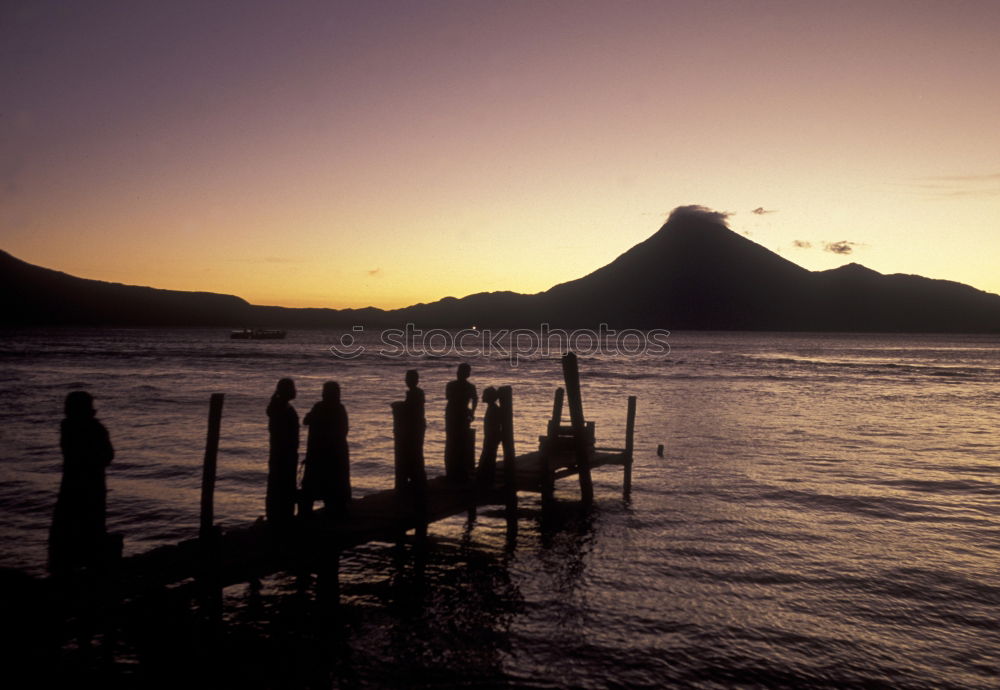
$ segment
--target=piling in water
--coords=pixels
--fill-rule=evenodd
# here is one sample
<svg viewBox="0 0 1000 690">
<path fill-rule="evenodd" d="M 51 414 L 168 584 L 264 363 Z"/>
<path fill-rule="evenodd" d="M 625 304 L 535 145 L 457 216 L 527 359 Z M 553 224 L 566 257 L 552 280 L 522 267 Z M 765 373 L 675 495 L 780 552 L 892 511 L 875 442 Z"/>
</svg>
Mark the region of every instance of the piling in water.
<svg viewBox="0 0 1000 690">
<path fill-rule="evenodd" d="M 562 364 L 571 420 L 575 442 L 576 459 L 581 491 L 581 500 L 588 505 L 593 502 L 593 488 L 590 467 L 590 450 L 588 446 L 582 402 L 577 358 L 575 354 L 571 352 L 563 356 Z"/>
</svg>

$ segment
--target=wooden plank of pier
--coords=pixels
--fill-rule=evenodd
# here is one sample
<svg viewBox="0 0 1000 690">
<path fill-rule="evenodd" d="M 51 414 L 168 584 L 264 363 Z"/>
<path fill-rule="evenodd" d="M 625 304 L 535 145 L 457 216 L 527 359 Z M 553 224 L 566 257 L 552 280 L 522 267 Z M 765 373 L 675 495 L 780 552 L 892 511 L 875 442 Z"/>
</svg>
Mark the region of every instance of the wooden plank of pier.
<svg viewBox="0 0 1000 690">
<path fill-rule="evenodd" d="M 201 501 L 200 539 L 205 540 L 211 539 L 213 535 L 214 515 L 214 489 L 216 480 L 217 455 L 220 436 L 221 419 L 224 400 L 224 394 L 216 393 L 211 395 L 206 447 L 203 465 L 203 471 Z"/>
<path fill-rule="evenodd" d="M 562 363 L 570 414 L 576 452 L 576 465 L 578 469 L 581 491 L 581 497 L 585 504 L 591 503 L 593 499 L 593 489 L 590 468 L 590 450 L 587 443 L 585 423 L 583 410 L 577 359 L 575 354 L 571 352 L 563 356 Z"/>
<path fill-rule="evenodd" d="M 217 538 L 213 557 L 214 581 L 218 586 L 225 586 L 287 570 L 311 570 L 323 562 L 327 555 L 369 542 L 395 542 L 405 533 L 420 526 L 410 495 L 390 488 L 352 501 L 348 516 L 329 521 L 320 509 L 311 520 L 298 522 L 289 529 L 279 530 L 262 520 L 223 532 Z M 183 582 L 203 575 L 205 554 L 198 538 L 123 559 L 119 569 L 118 583 L 121 594 L 127 595 Z M 473 485 L 457 485 L 441 476 L 427 481 L 426 500 L 427 522 L 433 522 L 466 513 L 470 505 L 508 505 L 510 493 L 502 481 L 486 491 L 477 491 Z M 537 451 L 518 456 L 513 464 L 517 491 L 543 492 L 546 457 Z M 588 467 L 626 466 L 628 458 L 624 449 L 595 450 Z M 572 452 L 548 457 L 554 479 L 572 476 L 578 472 Z M 497 477 L 506 477 L 505 461 L 498 461 Z"/>
</svg>

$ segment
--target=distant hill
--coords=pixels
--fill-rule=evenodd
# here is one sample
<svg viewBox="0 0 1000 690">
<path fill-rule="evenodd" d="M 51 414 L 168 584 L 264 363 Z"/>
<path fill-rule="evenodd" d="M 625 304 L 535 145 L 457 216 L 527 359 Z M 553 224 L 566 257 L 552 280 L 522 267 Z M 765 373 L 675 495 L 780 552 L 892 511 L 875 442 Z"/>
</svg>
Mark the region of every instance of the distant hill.
<svg viewBox="0 0 1000 690">
<path fill-rule="evenodd" d="M 189 292 L 133 286 L 81 278 L 27 263 L 0 250 L 0 288 L 3 296 L 0 302 L 0 323 L 10 325 L 139 326 L 195 327 L 205 326 L 237 328 L 271 325 L 302 328 L 351 326 L 360 319 L 367 320 L 384 312 L 374 308 L 356 310 L 300 309 L 251 305 L 240 297 L 207 292 Z"/>
<path fill-rule="evenodd" d="M 190 326 L 298 328 L 401 325 L 409 321 L 420 327 L 538 327 L 542 322 L 558 327 L 595 327 L 602 322 L 616 328 L 663 328 L 675 330 L 779 330 L 901 332 L 1000 332 L 1000 297 L 959 283 L 900 274 L 883 275 L 854 263 L 830 271 L 810 272 L 727 228 L 721 215 L 696 207 L 680 207 L 657 233 L 591 274 L 532 295 L 509 292 L 481 293 L 393 310 L 371 308 L 354 310 L 308 309 L 256 306 L 232 295 L 162 290 L 84 279 L 32 265 L 0 251 L 0 287 L 3 291 L 0 323 L 12 325 Z"/>
<path fill-rule="evenodd" d="M 6 324 L 33 325 L 207 326 L 227 323 L 234 318 L 238 320 L 252 309 L 250 304 L 238 297 L 205 292 L 184 292 L 132 286 L 80 278 L 26 263 L 0 250 L 0 287 L 3 295 L 1 321 Z"/>
</svg>

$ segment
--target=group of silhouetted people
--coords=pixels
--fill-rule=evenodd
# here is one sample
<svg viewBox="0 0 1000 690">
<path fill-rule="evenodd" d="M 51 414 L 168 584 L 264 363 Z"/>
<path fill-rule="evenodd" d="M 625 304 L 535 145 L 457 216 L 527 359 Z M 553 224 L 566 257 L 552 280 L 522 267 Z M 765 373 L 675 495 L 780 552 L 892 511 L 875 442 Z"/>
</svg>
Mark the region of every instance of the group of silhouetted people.
<svg viewBox="0 0 1000 690">
<path fill-rule="evenodd" d="M 495 475 L 497 451 L 502 439 L 502 418 L 498 404 L 499 396 L 498 390 L 491 386 L 484 390 L 482 400 L 486 407 L 483 422 L 483 443 L 479 466 L 476 471 L 474 456 L 474 440 L 471 429 L 478 403 L 477 388 L 468 380 L 472 371 L 469 364 L 463 363 L 458 366 L 456 379 L 446 385 L 446 435 L 445 458 L 446 477 L 459 482 L 469 482 L 475 477 L 477 483 L 487 486 L 492 485 Z"/>
<path fill-rule="evenodd" d="M 347 514 L 351 497 L 347 412 L 340 400 L 340 386 L 332 380 L 324 385 L 322 398 L 303 419 L 309 430 L 301 489 L 296 490 L 296 474 L 298 465 L 299 429 L 298 415 L 290 403 L 296 396 L 294 381 L 285 377 L 279 381 L 267 409 L 269 421 L 270 447 L 266 507 L 267 520 L 276 525 L 288 524 L 294 518 L 296 505 L 300 516 L 311 515 L 316 500 L 323 500 L 328 516 L 341 517 Z M 482 487 L 492 486 L 495 477 L 497 452 L 502 436 L 502 419 L 497 388 L 489 387 L 483 393 L 485 406 L 483 448 L 478 471 L 475 466 L 471 425 L 478 403 L 477 388 L 469 381 L 471 366 L 465 362 L 458 367 L 456 379 L 446 385 L 445 432 L 445 477 L 457 483 L 475 482 Z M 397 446 L 396 489 L 421 491 L 426 483 L 423 449 L 426 426 L 425 393 L 419 386 L 418 370 L 407 370 L 405 379 L 407 388 L 405 399 L 393 404 Z"/>
<path fill-rule="evenodd" d="M 279 381 L 267 407 L 269 426 L 270 445 L 265 513 L 268 521 L 277 524 L 287 523 L 294 517 L 296 504 L 300 515 L 311 515 L 315 501 L 322 500 L 327 511 L 332 515 L 345 514 L 351 495 L 350 482 L 348 434 L 349 429 L 347 412 L 340 400 L 340 388 L 337 382 L 329 381 L 324 384 L 321 399 L 303 419 L 303 424 L 309 427 L 301 490 L 297 490 L 298 450 L 299 446 L 299 417 L 290 403 L 296 396 L 295 384 L 291 378 L 284 378 Z"/>
<path fill-rule="evenodd" d="M 291 403 L 297 395 L 293 379 L 280 379 L 267 407 L 269 438 L 268 472 L 265 511 L 267 521 L 278 526 L 291 524 L 297 509 L 300 516 L 311 516 L 315 502 L 322 500 L 328 516 L 342 517 L 348 514 L 351 496 L 348 417 L 337 381 L 325 382 L 320 399 L 301 422 L 309 428 L 300 488 L 297 484 L 300 418 Z M 63 458 L 63 474 L 50 532 L 49 553 L 50 569 L 54 574 L 99 565 L 107 554 L 105 469 L 115 456 L 107 429 L 96 419 L 92 396 L 83 390 L 67 394 L 60 441 Z M 447 384 L 445 418 L 445 476 L 455 483 L 475 482 L 483 488 L 494 484 L 498 448 L 504 432 L 497 388 L 487 387 L 481 397 L 485 406 L 483 442 L 478 471 L 475 466 L 471 425 L 479 402 L 475 386 L 469 380 L 471 368 L 466 362 L 458 366 L 456 379 Z M 407 458 L 403 464 L 396 463 L 396 488 L 422 490 L 426 483 L 423 449 L 426 426 L 424 391 L 419 387 L 419 372 L 406 371 L 406 399 L 394 404 L 395 419 L 407 432 L 397 436 L 397 457 Z"/>
</svg>

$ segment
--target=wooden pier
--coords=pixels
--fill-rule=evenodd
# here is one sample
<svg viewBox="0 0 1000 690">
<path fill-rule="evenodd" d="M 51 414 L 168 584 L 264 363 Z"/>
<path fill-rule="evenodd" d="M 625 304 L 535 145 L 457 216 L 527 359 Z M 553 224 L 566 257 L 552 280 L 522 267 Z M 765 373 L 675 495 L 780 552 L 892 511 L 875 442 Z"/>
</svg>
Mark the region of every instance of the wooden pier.
<svg viewBox="0 0 1000 690">
<path fill-rule="evenodd" d="M 555 391 L 552 415 L 535 451 L 516 455 L 513 431 L 513 394 L 509 385 L 499 390 L 503 415 L 502 460 L 498 461 L 493 483 L 457 483 L 444 477 L 429 478 L 423 491 L 408 489 L 381 491 L 352 501 L 347 516 L 333 518 L 321 510 L 281 528 L 260 520 L 248 525 L 223 531 L 214 526 L 213 501 L 216 458 L 223 401 L 221 393 L 212 396 L 204 466 L 200 537 L 123 559 L 113 569 L 114 589 L 124 598 L 188 583 L 214 590 L 280 572 L 331 574 L 336 581 L 342 551 L 370 542 L 399 542 L 411 531 L 418 542 L 426 533 L 428 524 L 465 513 L 473 520 L 479 507 L 503 505 L 509 536 L 517 533 L 517 492 L 541 492 L 544 506 L 554 500 L 555 481 L 576 475 L 579 479 L 581 500 L 586 504 L 593 500 L 591 469 L 610 465 L 623 467 L 623 490 L 626 496 L 630 493 L 636 397 L 629 397 L 623 448 L 597 448 L 594 439 L 594 425 L 584 419 L 576 357 L 571 353 L 563 357 L 563 370 L 566 386 Z M 562 425 L 563 398 L 568 402 L 570 425 Z M 397 452 L 409 446 L 397 443 Z"/>
</svg>

